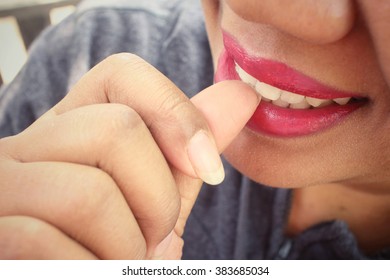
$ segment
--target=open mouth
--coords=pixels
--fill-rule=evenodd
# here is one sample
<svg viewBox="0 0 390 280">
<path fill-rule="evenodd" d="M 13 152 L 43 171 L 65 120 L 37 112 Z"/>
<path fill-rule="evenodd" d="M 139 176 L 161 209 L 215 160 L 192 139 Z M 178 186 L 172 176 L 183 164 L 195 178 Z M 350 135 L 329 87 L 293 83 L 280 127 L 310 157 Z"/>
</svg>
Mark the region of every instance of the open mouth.
<svg viewBox="0 0 390 280">
<path fill-rule="evenodd" d="M 358 101 L 358 99 L 351 97 L 345 97 L 330 99 L 323 99 L 302 95 L 288 91 L 280 89 L 258 80 L 246 72 L 236 63 L 235 66 L 236 71 L 241 80 L 255 89 L 262 101 L 269 102 L 275 105 L 283 108 L 300 109 L 319 108 L 327 106 L 332 104 L 345 105 L 351 102 Z"/>
<path fill-rule="evenodd" d="M 220 57 L 215 77 L 215 82 L 226 80 L 240 80 L 252 87 L 262 99 L 256 111 L 248 123 L 248 127 L 256 132 L 285 137 L 298 136 L 319 132 L 338 123 L 348 115 L 369 101 L 359 94 L 346 92 L 331 88 L 297 71 L 282 63 L 262 58 L 250 57 L 229 34 L 223 33 L 225 49 Z"/>
</svg>

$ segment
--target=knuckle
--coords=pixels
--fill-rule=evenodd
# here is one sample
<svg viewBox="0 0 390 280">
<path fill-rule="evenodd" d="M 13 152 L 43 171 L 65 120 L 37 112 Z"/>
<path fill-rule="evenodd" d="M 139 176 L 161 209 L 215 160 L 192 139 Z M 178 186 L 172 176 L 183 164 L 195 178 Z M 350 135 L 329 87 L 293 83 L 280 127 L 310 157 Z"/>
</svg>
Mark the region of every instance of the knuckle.
<svg viewBox="0 0 390 280">
<path fill-rule="evenodd" d="M 113 105 L 115 106 L 114 110 L 110 114 L 109 118 L 110 122 L 109 121 L 109 126 L 113 133 L 121 133 L 124 131 L 128 132 L 128 130 L 132 130 L 138 128 L 144 124 L 143 120 L 142 119 L 138 113 L 133 109 L 127 106 L 118 104 Z"/>
<path fill-rule="evenodd" d="M 88 168 L 84 173 L 85 177 L 83 177 L 83 187 L 75 189 L 71 187 L 67 188 L 67 193 L 64 194 L 63 201 L 60 206 L 61 208 L 59 214 L 61 218 L 65 217 L 64 221 L 68 221 L 72 223 L 77 223 L 84 224 L 87 222 L 93 222 L 102 212 L 106 210 L 108 201 L 112 201 L 113 196 L 118 195 L 119 190 L 118 190 L 114 181 L 108 174 L 98 169 L 92 168 Z"/>
<path fill-rule="evenodd" d="M 149 64 L 145 62 L 142 58 L 134 54 L 128 53 L 117 53 L 119 54 L 114 54 L 108 57 L 101 63 L 100 63 L 98 68 L 104 73 L 102 83 L 103 91 L 107 94 L 105 95 L 117 100 L 123 98 L 121 95 L 125 89 L 123 88 L 123 84 L 127 84 L 125 81 L 132 77 L 132 79 L 137 79 L 150 68 Z"/>
<path fill-rule="evenodd" d="M 145 69 L 149 69 L 149 64 L 144 60 L 140 57 L 134 54 L 128 53 L 117 53 L 119 54 L 114 54 L 106 58 L 102 63 L 101 67 L 106 71 L 107 75 L 105 75 L 106 78 L 104 84 L 106 92 L 114 92 L 109 89 L 120 89 L 123 79 L 128 79 L 129 74 L 132 74 L 133 77 L 135 74 L 144 73 Z"/>
<path fill-rule="evenodd" d="M 112 148 L 117 146 L 118 142 L 122 141 L 128 137 L 129 137 L 129 131 L 132 132 L 143 128 L 145 125 L 142 119 L 138 113 L 134 110 L 126 105 L 116 104 L 111 104 L 108 106 L 112 107 L 108 110 L 105 110 L 104 114 L 99 117 L 100 126 L 99 130 L 96 135 L 92 136 L 94 137 L 93 142 L 101 144 L 109 150 Z"/>
<path fill-rule="evenodd" d="M 104 60 L 104 64 L 105 63 L 116 65 L 126 65 L 130 62 L 131 63 L 144 61 L 142 58 L 134 54 L 130 53 L 117 53 L 109 56 Z"/>
</svg>

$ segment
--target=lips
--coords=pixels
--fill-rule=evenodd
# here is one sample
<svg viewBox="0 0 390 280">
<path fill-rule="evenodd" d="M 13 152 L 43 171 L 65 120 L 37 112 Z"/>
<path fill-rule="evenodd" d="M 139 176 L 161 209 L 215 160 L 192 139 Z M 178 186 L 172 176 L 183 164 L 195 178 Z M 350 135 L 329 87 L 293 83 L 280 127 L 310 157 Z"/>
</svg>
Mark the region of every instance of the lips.
<svg viewBox="0 0 390 280">
<path fill-rule="evenodd" d="M 367 100 L 355 93 L 347 92 L 328 87 L 282 63 L 258 57 L 251 57 L 246 52 L 229 34 L 223 33 L 225 49 L 220 57 L 215 77 L 216 82 L 227 80 L 241 80 L 251 86 L 261 96 L 262 100 L 254 114 L 246 126 L 256 132 L 275 136 L 286 137 L 300 136 L 318 132 L 335 125 L 366 103 Z"/>
</svg>

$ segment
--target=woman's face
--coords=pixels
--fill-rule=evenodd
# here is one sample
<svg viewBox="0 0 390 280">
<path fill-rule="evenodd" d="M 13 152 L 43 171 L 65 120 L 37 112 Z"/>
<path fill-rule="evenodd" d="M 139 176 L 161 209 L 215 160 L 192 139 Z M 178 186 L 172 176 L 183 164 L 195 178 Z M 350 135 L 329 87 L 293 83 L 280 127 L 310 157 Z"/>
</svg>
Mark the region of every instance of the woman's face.
<svg viewBox="0 0 390 280">
<path fill-rule="evenodd" d="M 386 186 L 390 176 L 390 1 L 368 0 L 354 1 L 350 0 L 203 0 L 206 22 L 216 72 L 215 81 L 240 79 L 249 84 L 263 97 L 256 112 L 246 127 L 226 151 L 225 156 L 233 166 L 256 181 L 272 186 L 295 187 L 331 183 L 377 187 Z"/>
</svg>

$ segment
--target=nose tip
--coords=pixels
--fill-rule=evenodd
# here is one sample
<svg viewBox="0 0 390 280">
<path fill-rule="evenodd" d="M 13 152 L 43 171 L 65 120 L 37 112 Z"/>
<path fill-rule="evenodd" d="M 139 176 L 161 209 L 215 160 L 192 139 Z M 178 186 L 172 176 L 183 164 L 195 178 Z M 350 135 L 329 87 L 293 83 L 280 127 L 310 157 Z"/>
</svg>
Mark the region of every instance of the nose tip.
<svg viewBox="0 0 390 280">
<path fill-rule="evenodd" d="M 283 32 L 298 38 L 302 40 L 317 44 L 326 44 L 334 42 L 341 39 L 349 33 L 354 25 L 355 17 L 355 9 L 353 0 L 260 0 L 247 0 L 243 6 L 241 0 L 227 0 L 227 3 L 234 12 L 245 20 L 271 25 Z"/>
<path fill-rule="evenodd" d="M 314 43 L 323 44 L 331 43 L 339 40 L 347 35 L 352 30 L 355 20 L 355 8 L 352 0 L 330 0 L 322 1 L 322 0 L 318 3 L 323 3 L 315 8 L 313 7 L 312 15 L 307 15 L 308 19 L 307 26 L 311 23 L 311 28 L 294 28 L 296 27 L 291 25 L 291 32 L 295 36 Z"/>
</svg>

